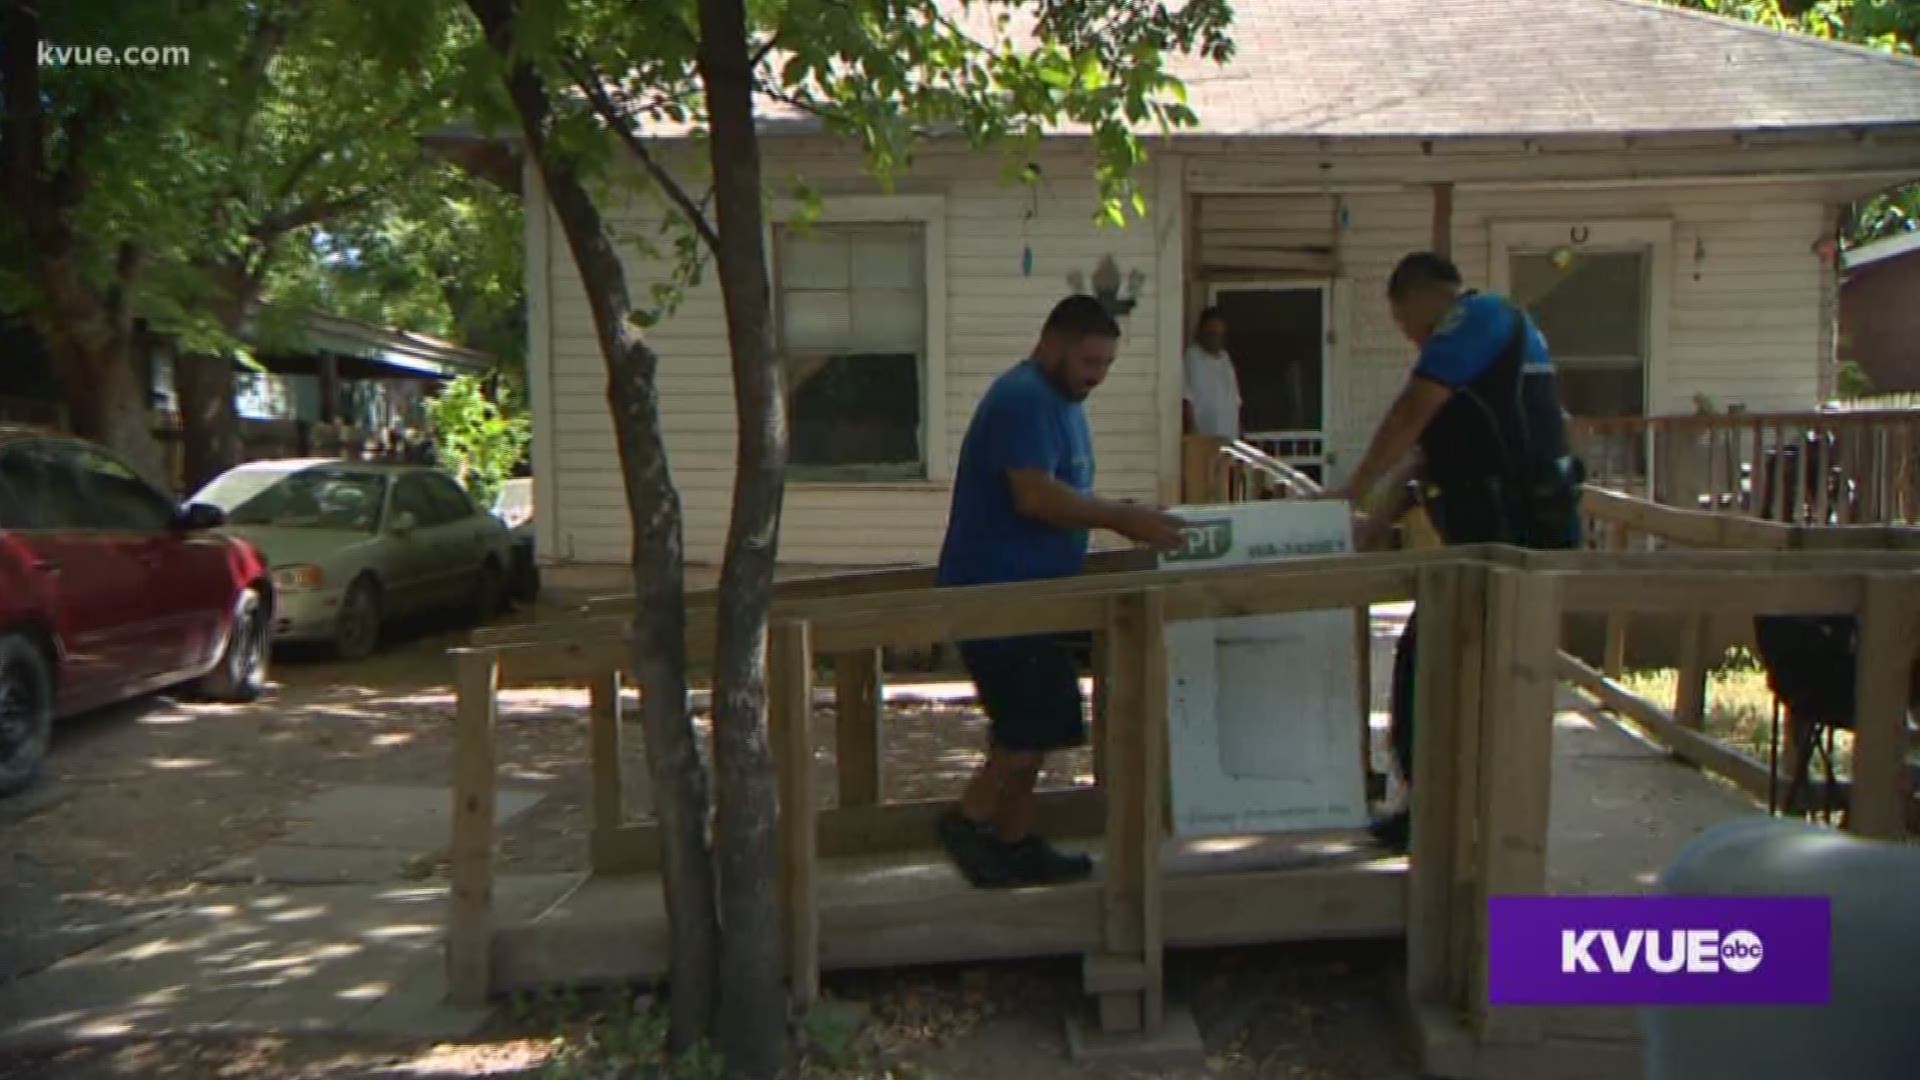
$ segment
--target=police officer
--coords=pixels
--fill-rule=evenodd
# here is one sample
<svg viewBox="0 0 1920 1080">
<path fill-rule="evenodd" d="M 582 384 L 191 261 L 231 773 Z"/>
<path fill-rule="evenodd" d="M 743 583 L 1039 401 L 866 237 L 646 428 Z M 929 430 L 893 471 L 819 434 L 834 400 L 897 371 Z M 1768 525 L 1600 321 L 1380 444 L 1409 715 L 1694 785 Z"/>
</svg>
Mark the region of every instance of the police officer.
<svg viewBox="0 0 1920 1080">
<path fill-rule="evenodd" d="M 1458 269 L 1442 255 L 1418 252 L 1403 259 L 1390 278 L 1387 294 L 1396 324 L 1421 351 L 1410 378 L 1375 431 L 1369 447 L 1344 488 L 1331 492 L 1365 510 L 1373 490 L 1390 468 L 1418 447 L 1419 497 L 1442 540 L 1449 545 L 1495 542 L 1542 549 L 1576 548 L 1582 539 L 1577 504 L 1583 470 L 1568 448 L 1564 411 L 1546 340 L 1524 312 L 1508 299 L 1465 289 Z M 1412 718 L 1415 621 L 1410 619 L 1395 654 L 1390 709 L 1394 755 L 1403 780 L 1412 777 Z M 1361 515 L 1367 529 L 1396 519 L 1416 497 L 1401 483 L 1383 509 Z M 1406 849 L 1410 822 L 1404 810 L 1375 824 L 1375 836 L 1390 847 Z"/>
</svg>

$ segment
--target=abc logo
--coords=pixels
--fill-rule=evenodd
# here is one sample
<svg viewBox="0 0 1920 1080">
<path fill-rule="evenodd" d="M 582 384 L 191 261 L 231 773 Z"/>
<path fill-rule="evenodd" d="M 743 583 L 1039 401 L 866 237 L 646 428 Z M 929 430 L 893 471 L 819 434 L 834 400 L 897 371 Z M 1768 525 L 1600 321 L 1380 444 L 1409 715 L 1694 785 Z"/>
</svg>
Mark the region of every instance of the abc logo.
<svg viewBox="0 0 1920 1080">
<path fill-rule="evenodd" d="M 1745 973 L 1753 971 L 1761 963 L 1764 953 L 1762 942 L 1754 933 L 1746 930 L 1736 930 L 1727 934 L 1720 944 L 1720 961 L 1732 972 Z"/>
</svg>

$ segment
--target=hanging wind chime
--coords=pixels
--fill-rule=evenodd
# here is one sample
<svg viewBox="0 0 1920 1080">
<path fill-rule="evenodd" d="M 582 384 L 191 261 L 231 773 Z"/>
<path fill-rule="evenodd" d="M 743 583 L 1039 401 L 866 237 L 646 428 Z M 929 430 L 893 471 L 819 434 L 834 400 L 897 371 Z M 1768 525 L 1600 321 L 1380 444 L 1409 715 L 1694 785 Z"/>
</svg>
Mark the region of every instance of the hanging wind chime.
<svg viewBox="0 0 1920 1080">
<path fill-rule="evenodd" d="M 1028 188 L 1028 206 L 1023 215 L 1021 227 L 1023 246 L 1021 257 L 1021 273 L 1023 277 L 1030 277 L 1033 269 L 1033 254 L 1030 237 L 1030 226 L 1033 219 L 1037 216 L 1039 168 L 1037 164 L 1028 164 L 1025 177 Z"/>
</svg>

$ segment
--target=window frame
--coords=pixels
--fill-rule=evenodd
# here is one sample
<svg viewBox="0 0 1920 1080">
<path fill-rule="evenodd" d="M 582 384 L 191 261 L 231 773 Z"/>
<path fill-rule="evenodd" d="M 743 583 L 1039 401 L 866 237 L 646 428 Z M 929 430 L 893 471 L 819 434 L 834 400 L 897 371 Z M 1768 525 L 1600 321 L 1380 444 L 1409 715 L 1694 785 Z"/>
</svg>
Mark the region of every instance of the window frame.
<svg viewBox="0 0 1920 1080">
<path fill-rule="evenodd" d="M 921 450 L 925 475 L 918 477 L 876 478 L 824 475 L 791 477 L 790 486 L 808 488 L 853 488 L 865 490 L 890 487 L 945 487 L 952 474 L 947 412 L 947 346 L 946 199 L 939 195 L 830 197 L 821 204 L 818 214 L 808 219 L 803 204 L 792 200 L 777 201 L 768 219 L 764 235 L 768 274 L 773 293 L 776 343 L 784 363 L 784 349 L 779 346 L 782 291 L 779 269 L 778 239 L 780 230 L 803 222 L 814 228 L 892 224 L 920 226 L 924 266 L 922 278 L 924 335 L 921 378 Z"/>
<path fill-rule="evenodd" d="M 1671 219 L 1648 219 L 1509 221 L 1489 224 L 1489 281 L 1492 291 L 1511 296 L 1513 256 L 1549 252 L 1560 246 L 1572 246 L 1577 253 L 1639 252 L 1646 256 L 1645 353 L 1642 376 L 1643 413 L 1654 416 L 1665 410 L 1672 302 L 1673 223 Z M 1624 366 L 1618 358 L 1564 358 L 1555 355 L 1554 363 L 1567 369 L 1617 369 Z"/>
</svg>

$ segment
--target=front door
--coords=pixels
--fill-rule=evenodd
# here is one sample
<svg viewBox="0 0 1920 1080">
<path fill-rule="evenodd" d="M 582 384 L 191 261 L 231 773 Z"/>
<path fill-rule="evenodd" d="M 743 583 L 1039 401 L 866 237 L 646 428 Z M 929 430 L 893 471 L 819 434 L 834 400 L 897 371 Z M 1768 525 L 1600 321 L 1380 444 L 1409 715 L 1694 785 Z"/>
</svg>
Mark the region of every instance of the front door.
<svg viewBox="0 0 1920 1080">
<path fill-rule="evenodd" d="M 1239 380 L 1243 404 L 1241 421 L 1247 440 L 1274 457 L 1302 469 L 1317 480 L 1324 480 L 1325 442 L 1326 345 L 1328 326 L 1328 292 L 1321 284 L 1220 284 L 1210 287 L 1210 303 L 1221 311 L 1228 324 L 1228 349 Z"/>
</svg>

